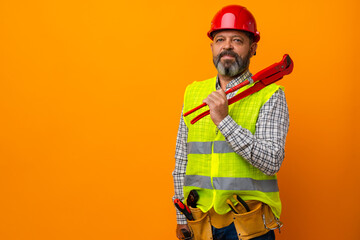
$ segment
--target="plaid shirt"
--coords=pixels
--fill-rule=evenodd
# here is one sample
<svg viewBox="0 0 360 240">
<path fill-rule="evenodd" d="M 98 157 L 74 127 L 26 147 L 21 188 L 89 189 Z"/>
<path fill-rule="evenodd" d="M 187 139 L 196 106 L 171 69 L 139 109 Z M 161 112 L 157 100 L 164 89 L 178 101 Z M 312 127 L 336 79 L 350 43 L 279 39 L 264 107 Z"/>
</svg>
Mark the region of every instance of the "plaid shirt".
<svg viewBox="0 0 360 240">
<path fill-rule="evenodd" d="M 284 153 L 285 141 L 289 125 L 289 115 L 284 92 L 280 89 L 271 96 L 271 98 L 261 107 L 256 125 L 256 131 L 254 135 L 248 130 L 242 127 L 235 122 L 229 115 L 219 123 L 218 128 L 235 152 L 244 158 L 252 165 L 267 175 L 273 175 L 278 172 L 284 158 Z M 173 200 L 176 198 L 183 200 L 183 186 L 187 163 L 187 140 L 188 130 L 181 113 L 181 117 L 177 137 L 175 158 L 176 160 L 173 174 L 175 193 Z M 248 71 L 227 84 L 226 89 L 227 90 L 244 81 L 253 75 Z M 186 224 L 186 218 L 177 209 L 177 224 Z M 227 99 L 231 98 L 237 93 L 234 92 L 227 95 Z M 216 89 L 220 89 L 220 83 L 217 79 Z"/>
</svg>

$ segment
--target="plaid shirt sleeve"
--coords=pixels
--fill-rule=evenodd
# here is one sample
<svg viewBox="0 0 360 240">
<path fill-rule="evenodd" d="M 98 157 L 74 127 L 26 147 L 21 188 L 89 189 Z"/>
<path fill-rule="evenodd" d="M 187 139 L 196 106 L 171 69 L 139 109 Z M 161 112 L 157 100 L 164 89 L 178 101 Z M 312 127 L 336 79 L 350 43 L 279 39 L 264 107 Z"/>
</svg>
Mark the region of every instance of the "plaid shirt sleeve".
<svg viewBox="0 0 360 240">
<path fill-rule="evenodd" d="M 176 143 L 175 162 L 175 168 L 172 174 L 173 178 L 175 193 L 172 200 L 174 201 L 175 197 L 183 201 L 184 200 L 183 189 L 184 182 L 187 163 L 187 143 L 188 129 L 183 119 L 183 114 L 181 114 L 180 122 L 177 137 Z M 180 224 L 187 224 L 186 218 L 181 212 L 176 209 L 177 223 Z"/>
<path fill-rule="evenodd" d="M 280 88 L 263 106 L 260 110 L 256 126 L 256 130 L 254 135 L 248 130 L 239 125 L 228 115 L 218 126 L 218 128 L 224 136 L 226 140 L 231 146 L 233 150 L 247 160 L 252 165 L 267 175 L 273 175 L 278 172 L 282 163 L 285 154 L 284 150 L 286 137 L 289 125 L 289 114 L 284 92 Z"/>
</svg>

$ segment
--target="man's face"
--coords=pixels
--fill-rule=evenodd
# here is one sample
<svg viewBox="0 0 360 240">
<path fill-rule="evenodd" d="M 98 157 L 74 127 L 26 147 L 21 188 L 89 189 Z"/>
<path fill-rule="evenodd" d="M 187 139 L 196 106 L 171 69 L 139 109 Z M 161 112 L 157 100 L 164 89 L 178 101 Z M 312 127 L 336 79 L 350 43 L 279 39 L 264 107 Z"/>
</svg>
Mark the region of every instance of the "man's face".
<svg viewBox="0 0 360 240">
<path fill-rule="evenodd" d="M 213 60 L 214 64 L 217 69 L 219 74 L 222 75 L 232 77 L 237 75 L 241 73 L 248 68 L 250 59 L 254 54 L 256 50 L 257 44 L 255 43 L 250 43 L 250 39 L 243 32 L 234 30 L 225 30 L 219 32 L 215 34 L 214 39 L 215 40 L 211 43 L 211 47 L 213 55 Z"/>
</svg>

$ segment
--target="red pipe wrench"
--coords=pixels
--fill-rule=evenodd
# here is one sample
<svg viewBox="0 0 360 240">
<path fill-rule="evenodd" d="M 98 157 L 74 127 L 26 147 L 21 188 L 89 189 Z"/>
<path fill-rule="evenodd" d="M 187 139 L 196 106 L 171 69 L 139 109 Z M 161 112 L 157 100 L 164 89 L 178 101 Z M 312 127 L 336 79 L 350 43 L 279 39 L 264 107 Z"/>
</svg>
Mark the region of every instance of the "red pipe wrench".
<svg viewBox="0 0 360 240">
<path fill-rule="evenodd" d="M 235 91 L 241 88 L 250 83 L 255 82 L 253 86 L 238 94 L 232 98 L 228 102 L 228 106 L 260 90 L 268 85 L 273 83 L 283 78 L 283 76 L 287 75 L 291 73 L 293 69 L 293 62 L 289 55 L 285 54 L 280 62 L 274 64 L 262 70 L 253 76 L 250 80 L 246 80 L 243 82 L 237 85 L 225 92 L 227 94 Z M 191 124 L 193 124 L 210 113 L 210 110 L 208 110 L 195 117 L 192 121 L 191 119 Z M 197 107 L 183 114 L 184 117 L 207 105 L 204 103 Z"/>
</svg>

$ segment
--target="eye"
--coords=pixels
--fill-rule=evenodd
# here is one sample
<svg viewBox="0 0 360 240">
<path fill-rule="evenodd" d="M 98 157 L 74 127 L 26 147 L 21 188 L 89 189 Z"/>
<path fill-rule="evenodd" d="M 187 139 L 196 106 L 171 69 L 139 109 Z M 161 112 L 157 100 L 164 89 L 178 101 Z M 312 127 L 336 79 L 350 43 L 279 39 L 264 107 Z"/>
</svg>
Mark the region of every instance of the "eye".
<svg viewBox="0 0 360 240">
<path fill-rule="evenodd" d="M 234 38 L 233 41 L 237 43 L 243 43 L 243 40 L 239 38 Z"/>
<path fill-rule="evenodd" d="M 217 42 L 221 42 L 225 40 L 222 38 L 218 38 L 214 41 Z"/>
</svg>

